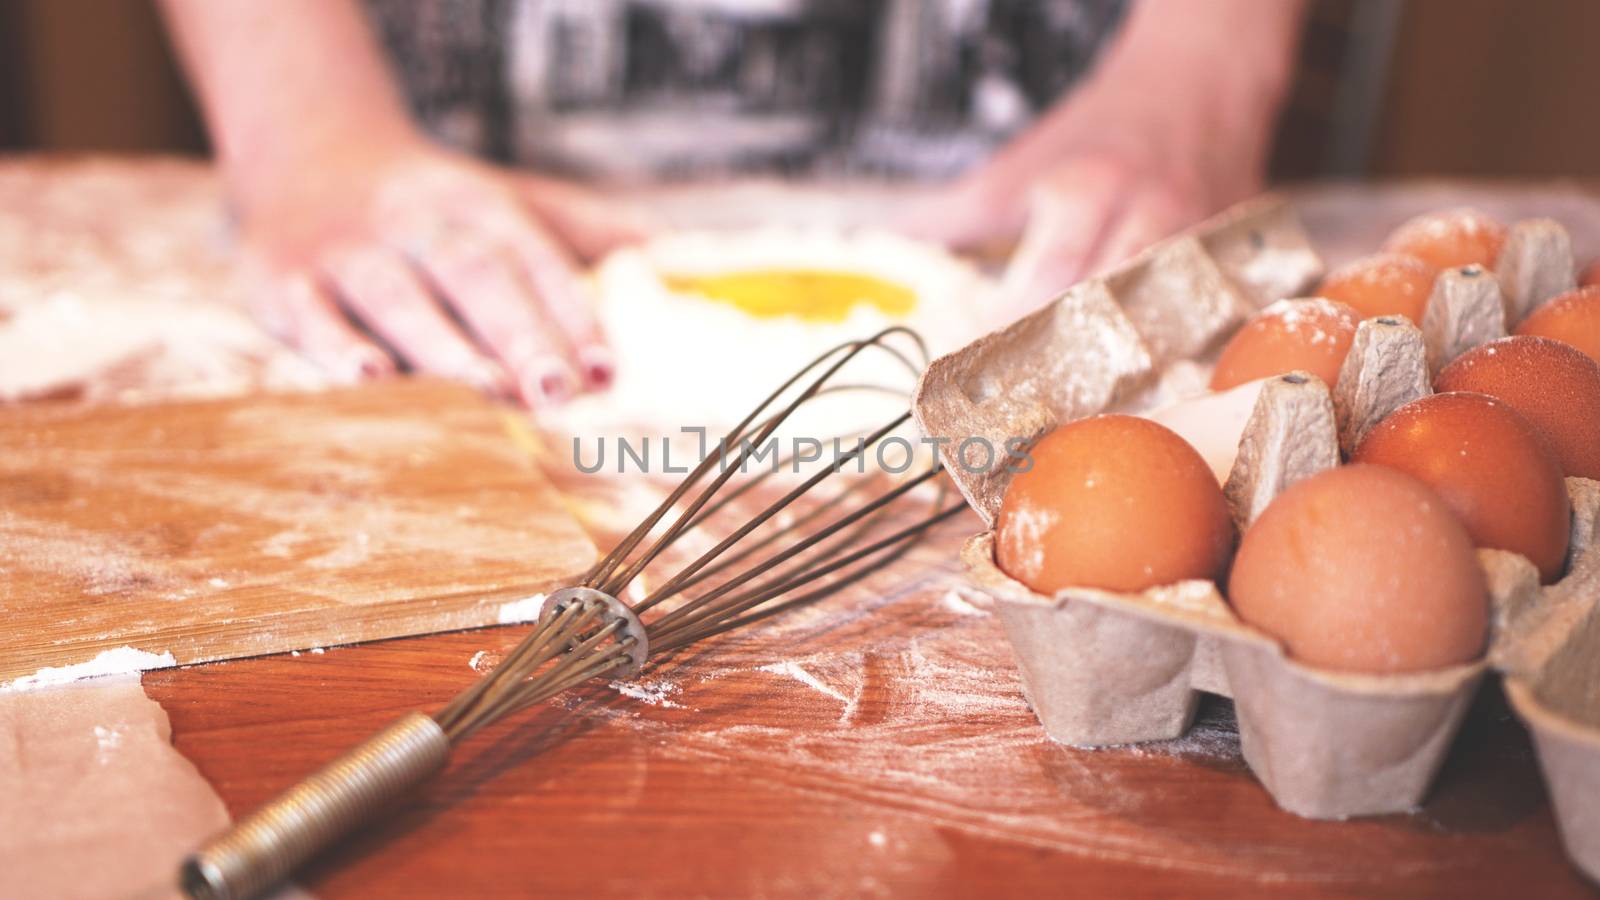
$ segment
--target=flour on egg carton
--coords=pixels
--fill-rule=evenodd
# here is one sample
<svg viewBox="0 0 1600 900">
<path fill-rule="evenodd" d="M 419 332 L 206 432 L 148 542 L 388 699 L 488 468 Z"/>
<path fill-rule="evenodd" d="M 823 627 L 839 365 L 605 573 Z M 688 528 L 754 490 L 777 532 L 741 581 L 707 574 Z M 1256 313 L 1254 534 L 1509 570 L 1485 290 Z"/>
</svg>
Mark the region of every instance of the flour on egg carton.
<svg viewBox="0 0 1600 900">
<path fill-rule="evenodd" d="M 1165 365 L 1211 350 L 1259 309 L 1280 297 L 1295 295 L 1321 277 L 1323 266 L 1286 201 L 1272 195 L 1242 204 L 1188 231 L 1154 245 L 1108 275 L 1080 283 L 1043 308 L 928 365 L 913 397 L 913 414 L 925 435 L 956 437 L 956 443 L 940 449 L 962 493 L 987 524 L 992 525 L 1007 483 L 1005 470 L 980 471 L 990 449 L 1003 447 L 1009 438 L 1034 439 L 1061 422 L 1095 414 L 1154 385 Z"/>
<path fill-rule="evenodd" d="M 1008 576 L 995 565 L 993 531 L 970 538 L 962 552 L 971 581 L 992 595 L 1021 671 L 1025 694 L 1050 737 L 1073 746 L 1103 746 L 1178 738 L 1191 725 L 1201 691 L 1234 698 L 1245 761 L 1281 807 L 1305 817 L 1332 818 L 1406 811 L 1421 804 L 1486 670 L 1502 670 L 1513 706 L 1534 732 L 1570 856 L 1594 878 L 1600 873 L 1600 677 L 1600 482 L 1568 478 L 1573 515 L 1568 575 L 1543 587 L 1531 562 L 1514 553 L 1481 549 L 1494 613 L 1488 652 L 1480 661 L 1433 671 L 1377 675 L 1320 670 L 1287 658 L 1278 642 L 1240 621 L 1211 581 L 1187 581 L 1130 594 L 1077 588 L 1044 597 Z M 1322 265 L 1287 204 L 1270 197 L 1243 205 L 1151 249 L 1105 277 L 1081 283 L 1035 314 L 931 364 L 918 388 L 913 411 L 924 432 L 941 440 L 951 476 L 988 525 L 994 525 L 1008 473 L 972 471 L 961 464 L 961 443 L 970 438 L 1038 437 L 1059 423 L 1104 411 L 1157 379 L 1162 363 L 1206 353 L 1224 340 L 1256 309 L 1307 290 L 1321 274 Z M 1299 371 L 1263 383 L 1223 490 L 1241 533 L 1287 486 L 1337 464 L 1371 427 L 1399 406 L 1430 393 L 1432 375 L 1462 352 L 1500 336 L 1542 301 L 1572 286 L 1571 242 L 1558 224 L 1541 220 L 1513 225 L 1494 274 L 1473 266 L 1445 271 L 1436 281 L 1422 328 L 1399 316 L 1363 321 L 1335 385 Z"/>
</svg>

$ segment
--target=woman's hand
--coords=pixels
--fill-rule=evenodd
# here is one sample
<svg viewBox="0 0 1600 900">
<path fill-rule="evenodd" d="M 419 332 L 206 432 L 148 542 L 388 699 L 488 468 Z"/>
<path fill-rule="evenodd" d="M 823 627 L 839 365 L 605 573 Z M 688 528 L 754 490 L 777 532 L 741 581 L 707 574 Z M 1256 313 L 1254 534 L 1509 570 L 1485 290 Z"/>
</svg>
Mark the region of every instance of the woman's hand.
<svg viewBox="0 0 1600 900">
<path fill-rule="evenodd" d="M 909 211 L 905 226 L 927 237 L 965 248 L 1016 243 L 1002 281 L 1001 301 L 986 314 L 990 325 L 1002 325 L 1038 307 L 1072 284 L 1121 261 L 1159 239 L 1261 189 L 1266 151 L 1298 29 L 1298 3 L 1256 4 L 1246 0 L 1143 0 L 1136 4 L 1124 29 L 1090 78 L 984 166 Z"/>
<path fill-rule="evenodd" d="M 439 149 L 419 139 L 324 146 L 286 177 L 235 177 L 232 191 L 251 266 L 250 303 L 259 320 L 337 376 L 349 379 L 385 373 L 393 364 L 369 333 L 415 370 L 461 380 L 499 396 L 519 396 L 532 406 L 562 402 L 580 389 L 605 387 L 614 368 L 575 262 L 642 235 L 640 219 L 580 188 L 545 179 L 515 175 Z"/>
<path fill-rule="evenodd" d="M 1194 102 L 1179 110 L 1149 102 L 1156 86 L 1127 74 L 1089 84 L 1049 125 L 1049 162 L 1030 166 L 1028 160 L 1001 156 L 968 187 L 990 212 L 985 223 L 997 231 L 1020 234 L 1002 279 L 1003 307 L 995 311 L 1005 322 L 1037 307 L 1074 283 L 1121 262 L 1147 246 L 1221 208 L 1258 192 L 1263 184 L 1263 129 L 1235 130 L 1228 136 L 1218 133 L 1227 112 Z"/>
<path fill-rule="evenodd" d="M 267 325 L 338 377 L 349 380 L 390 371 L 396 362 L 374 339 L 416 370 L 453 378 L 536 405 L 561 402 L 579 389 L 604 386 L 614 367 L 574 262 L 641 235 L 639 217 L 573 185 L 503 171 L 441 149 L 417 133 L 354 0 L 278 0 L 272 3 L 224 4 L 206 0 L 163 0 L 163 8 L 200 97 L 250 261 L 252 307 Z"/>
</svg>

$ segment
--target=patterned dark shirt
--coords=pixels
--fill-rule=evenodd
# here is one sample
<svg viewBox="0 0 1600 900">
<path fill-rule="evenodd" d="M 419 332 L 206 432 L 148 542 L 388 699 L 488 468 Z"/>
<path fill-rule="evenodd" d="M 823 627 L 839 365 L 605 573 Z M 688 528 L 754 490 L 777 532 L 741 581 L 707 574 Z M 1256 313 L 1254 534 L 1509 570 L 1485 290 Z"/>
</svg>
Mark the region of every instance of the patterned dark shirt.
<svg viewBox="0 0 1600 900">
<path fill-rule="evenodd" d="M 980 160 L 1047 108 L 1085 72 L 1124 16 L 1127 0 L 366 0 L 370 13 L 417 115 L 430 131 L 449 143 L 498 159 L 589 178 L 654 180 L 734 173 L 947 178 Z"/>
</svg>

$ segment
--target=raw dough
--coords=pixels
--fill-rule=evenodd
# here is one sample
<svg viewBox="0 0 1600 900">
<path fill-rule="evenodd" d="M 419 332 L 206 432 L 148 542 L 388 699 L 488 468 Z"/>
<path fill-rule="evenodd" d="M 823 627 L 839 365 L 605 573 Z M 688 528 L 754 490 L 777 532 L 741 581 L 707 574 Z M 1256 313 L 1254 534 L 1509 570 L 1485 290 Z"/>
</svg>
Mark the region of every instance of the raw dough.
<svg viewBox="0 0 1600 900">
<path fill-rule="evenodd" d="M 0 896 L 15 898 L 109 898 L 178 896 L 173 883 L 179 862 L 192 848 L 230 822 L 225 806 L 194 766 L 172 747 L 169 721 L 163 709 L 144 694 L 137 675 L 123 675 L 40 689 L 0 691 L 0 850 Z"/>
</svg>

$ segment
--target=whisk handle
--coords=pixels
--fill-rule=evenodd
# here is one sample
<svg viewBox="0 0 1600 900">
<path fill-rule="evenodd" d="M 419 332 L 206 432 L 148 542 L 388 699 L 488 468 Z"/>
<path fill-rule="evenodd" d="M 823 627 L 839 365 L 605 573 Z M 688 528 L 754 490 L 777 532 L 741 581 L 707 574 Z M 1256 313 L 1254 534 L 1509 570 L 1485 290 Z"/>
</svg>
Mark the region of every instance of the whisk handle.
<svg viewBox="0 0 1600 900">
<path fill-rule="evenodd" d="M 256 897 L 285 879 L 312 856 L 377 813 L 380 809 L 444 767 L 449 751 L 449 739 L 432 717 L 415 711 L 406 715 L 209 841 L 184 862 L 180 875 L 183 891 L 197 900 L 244 900 Z"/>
</svg>

